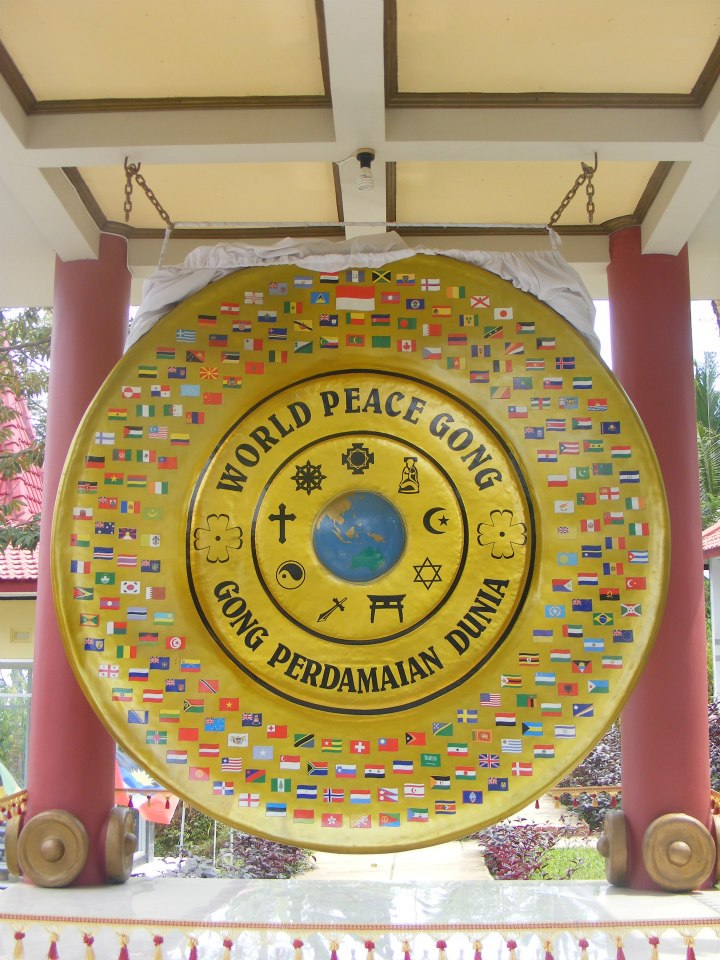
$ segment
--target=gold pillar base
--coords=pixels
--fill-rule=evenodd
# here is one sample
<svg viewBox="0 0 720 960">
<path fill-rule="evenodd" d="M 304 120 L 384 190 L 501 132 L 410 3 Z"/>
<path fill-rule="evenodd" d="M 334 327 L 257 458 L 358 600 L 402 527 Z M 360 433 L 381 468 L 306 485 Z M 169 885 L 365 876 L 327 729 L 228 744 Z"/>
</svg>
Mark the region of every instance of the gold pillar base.
<svg viewBox="0 0 720 960">
<path fill-rule="evenodd" d="M 127 881 L 132 873 L 133 855 L 137 848 L 134 817 L 131 811 L 124 807 L 116 806 L 110 813 L 108 819 L 105 846 L 105 855 L 106 877 L 109 882 L 116 883 L 123 883 Z"/>
<path fill-rule="evenodd" d="M 34 816 L 23 824 L 16 843 L 17 865 L 22 874 L 38 887 L 61 887 L 70 885 L 79 875 L 86 864 L 89 850 L 89 840 L 85 827 L 74 815 L 62 810 L 48 810 Z"/>
</svg>

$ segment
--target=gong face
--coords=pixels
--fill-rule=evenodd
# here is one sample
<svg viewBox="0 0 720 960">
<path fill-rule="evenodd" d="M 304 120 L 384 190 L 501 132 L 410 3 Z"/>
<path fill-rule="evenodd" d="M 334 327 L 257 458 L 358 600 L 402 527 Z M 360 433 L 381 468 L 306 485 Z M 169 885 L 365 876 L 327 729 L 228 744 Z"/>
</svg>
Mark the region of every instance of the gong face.
<svg viewBox="0 0 720 960">
<path fill-rule="evenodd" d="M 464 835 L 525 805 L 580 760 L 619 711 L 648 653 L 659 619 L 667 571 L 665 501 L 653 451 L 635 413 L 612 375 L 570 326 L 550 309 L 492 274 L 445 258 L 414 257 L 396 269 L 319 274 L 287 266 L 239 271 L 180 304 L 127 353 L 102 387 L 78 432 L 64 475 L 55 524 L 53 554 L 57 606 L 70 661 L 87 695 L 121 744 L 162 783 L 198 807 L 243 829 L 318 849 L 399 849 Z"/>
<path fill-rule="evenodd" d="M 299 382 L 249 411 L 233 425 L 213 452 L 192 493 L 186 544 L 191 593 L 208 631 L 232 660 L 259 684 L 303 706 L 344 714 L 366 715 L 398 711 L 448 692 L 477 671 L 507 637 L 528 589 L 534 554 L 534 515 L 525 479 L 504 440 L 481 416 L 447 392 L 418 379 L 369 371 L 342 371 Z"/>
</svg>

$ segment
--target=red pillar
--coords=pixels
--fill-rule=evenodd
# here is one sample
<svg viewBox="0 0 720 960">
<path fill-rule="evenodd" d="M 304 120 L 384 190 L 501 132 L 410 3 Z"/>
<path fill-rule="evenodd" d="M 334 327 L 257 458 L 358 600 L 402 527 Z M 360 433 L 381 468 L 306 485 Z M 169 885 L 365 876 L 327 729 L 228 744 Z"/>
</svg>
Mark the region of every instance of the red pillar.
<svg viewBox="0 0 720 960">
<path fill-rule="evenodd" d="M 105 882 L 104 825 L 114 802 L 115 743 L 88 704 L 67 661 L 54 609 L 50 572 L 51 519 L 62 469 L 77 427 L 98 388 L 122 354 L 129 316 L 130 276 L 127 266 L 127 241 L 119 236 L 101 235 L 98 260 L 56 261 L 51 363 L 48 404 L 47 439 L 44 473 L 33 687 L 29 744 L 28 801 L 25 822 L 43 810 L 58 809 L 71 813 L 85 825 L 91 846 L 87 863 L 75 884 L 89 886 Z"/>
<path fill-rule="evenodd" d="M 628 822 L 630 868 L 627 885 L 637 889 L 657 889 L 642 864 L 641 845 L 645 830 L 659 815 L 684 812 L 710 827 L 710 789 L 706 647 L 700 509 L 688 261 L 686 247 L 677 255 L 642 255 L 639 226 L 615 232 L 610 239 L 609 291 L 614 371 L 636 407 L 654 445 L 667 492 L 671 527 L 670 577 L 664 617 L 652 654 L 622 714 L 622 763 L 623 809 Z"/>
</svg>

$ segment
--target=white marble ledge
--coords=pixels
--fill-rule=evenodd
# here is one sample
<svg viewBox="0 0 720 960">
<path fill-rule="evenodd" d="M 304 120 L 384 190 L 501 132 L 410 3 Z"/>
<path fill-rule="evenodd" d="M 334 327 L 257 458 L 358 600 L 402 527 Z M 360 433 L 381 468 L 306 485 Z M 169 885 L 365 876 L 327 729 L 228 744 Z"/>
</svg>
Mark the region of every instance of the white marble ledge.
<svg viewBox="0 0 720 960">
<path fill-rule="evenodd" d="M 58 952 L 62 960 L 84 959 L 83 933 L 93 935 L 96 958 L 116 958 L 121 935 L 127 935 L 130 960 L 151 960 L 154 951 L 153 936 L 163 936 L 162 953 L 167 960 L 187 960 L 194 936 L 199 960 L 221 960 L 223 937 L 233 939 L 232 960 L 295 960 L 293 940 L 302 939 L 301 960 L 328 960 L 332 940 L 339 942 L 338 960 L 367 960 L 366 939 L 376 943 L 373 960 L 402 960 L 402 944 L 407 939 L 413 960 L 438 960 L 437 940 L 447 941 L 447 960 L 472 960 L 479 940 L 484 960 L 509 960 L 508 938 L 518 941 L 517 960 L 542 960 L 548 940 L 555 960 L 580 960 L 579 939 L 588 940 L 588 960 L 614 960 L 620 936 L 627 960 L 651 960 L 650 936 L 659 936 L 658 958 L 685 957 L 690 936 L 698 960 L 720 959 L 720 890 L 677 895 L 620 890 L 599 882 L 464 881 L 433 883 L 431 877 L 414 882 L 346 882 L 289 880 L 259 881 L 197 879 L 133 879 L 121 886 L 50 890 L 17 883 L 0 892 L 0 960 L 13 956 L 14 934 L 21 929 L 26 960 L 47 958 L 50 933 L 59 933 Z"/>
</svg>

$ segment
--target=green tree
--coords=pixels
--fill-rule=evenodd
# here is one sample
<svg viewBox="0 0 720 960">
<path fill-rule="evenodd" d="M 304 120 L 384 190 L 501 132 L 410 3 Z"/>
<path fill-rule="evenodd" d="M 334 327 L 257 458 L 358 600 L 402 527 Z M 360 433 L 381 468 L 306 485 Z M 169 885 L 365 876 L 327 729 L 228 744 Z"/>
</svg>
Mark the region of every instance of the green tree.
<svg viewBox="0 0 720 960">
<path fill-rule="evenodd" d="M 0 480 L 9 480 L 20 475 L 32 466 L 42 466 L 45 446 L 46 402 L 49 368 L 51 321 L 50 311 L 43 308 L 27 308 L 20 310 L 0 310 Z M 21 524 L 9 520 L 19 505 L 17 500 L 7 499 L 0 503 L 0 551 L 10 546 L 33 550 L 39 539 L 40 516 L 36 515 Z M 15 406 L 8 402 L 8 397 L 21 397 L 25 402 L 35 434 L 35 440 L 17 450 L 7 450 L 6 445 L 13 434 L 13 427 L 18 415 Z"/>
<path fill-rule="evenodd" d="M 720 375 L 717 358 L 714 354 L 705 354 L 704 362 L 695 364 L 695 378 L 697 433 L 700 477 L 702 521 L 703 529 L 720 519 L 720 390 L 718 390 L 718 379 Z"/>
</svg>

